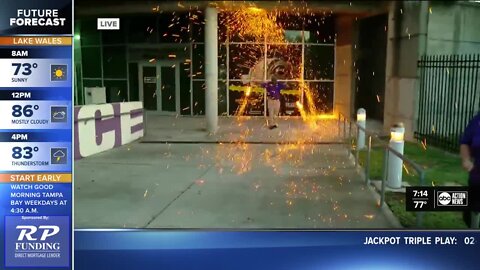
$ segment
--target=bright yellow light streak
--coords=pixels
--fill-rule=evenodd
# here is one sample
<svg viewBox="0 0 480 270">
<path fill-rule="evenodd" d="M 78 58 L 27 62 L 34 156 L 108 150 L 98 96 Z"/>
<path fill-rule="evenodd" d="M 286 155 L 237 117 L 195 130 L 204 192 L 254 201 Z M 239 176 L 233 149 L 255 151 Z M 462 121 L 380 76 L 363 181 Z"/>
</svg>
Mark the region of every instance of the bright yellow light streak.
<svg viewBox="0 0 480 270">
<path fill-rule="evenodd" d="M 256 12 L 261 12 L 265 10 L 255 7 L 249 7 L 249 9 L 248 7 L 249 11 Z"/>
<path fill-rule="evenodd" d="M 426 138 L 424 138 L 421 142 L 422 146 L 424 150 L 427 150 L 427 145 Z"/>
<path fill-rule="evenodd" d="M 301 101 L 297 101 L 296 104 L 297 108 L 302 109 L 303 109 L 303 105 L 299 102 Z"/>
<path fill-rule="evenodd" d="M 403 167 L 407 174 L 410 175 L 410 173 L 406 166 L 405 165 L 404 163 L 403 166 Z"/>
<path fill-rule="evenodd" d="M 246 94 L 247 97 L 250 96 L 251 92 L 251 88 L 250 85 L 247 89 Z"/>
</svg>

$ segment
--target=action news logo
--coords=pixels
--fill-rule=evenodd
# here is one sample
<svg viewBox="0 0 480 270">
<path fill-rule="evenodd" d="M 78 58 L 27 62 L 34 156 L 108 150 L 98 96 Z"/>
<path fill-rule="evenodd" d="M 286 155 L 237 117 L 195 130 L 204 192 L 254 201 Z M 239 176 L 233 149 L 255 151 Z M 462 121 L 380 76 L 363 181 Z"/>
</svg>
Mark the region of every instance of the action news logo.
<svg viewBox="0 0 480 270">
<path fill-rule="evenodd" d="M 69 241 L 70 236 L 69 217 L 65 216 L 6 216 L 6 233 L 5 246 L 6 256 L 5 265 L 8 267 L 58 267 L 69 266 L 70 260 L 69 256 L 70 250 Z"/>
<path fill-rule="evenodd" d="M 437 191 L 437 206 L 442 207 L 454 206 L 459 207 L 467 207 L 468 205 L 468 191 Z"/>
</svg>

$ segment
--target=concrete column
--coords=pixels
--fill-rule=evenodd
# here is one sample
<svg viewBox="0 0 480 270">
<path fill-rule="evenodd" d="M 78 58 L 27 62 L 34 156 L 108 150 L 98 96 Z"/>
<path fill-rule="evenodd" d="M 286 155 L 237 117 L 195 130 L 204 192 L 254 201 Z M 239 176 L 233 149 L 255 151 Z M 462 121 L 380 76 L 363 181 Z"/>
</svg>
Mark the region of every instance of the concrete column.
<svg viewBox="0 0 480 270">
<path fill-rule="evenodd" d="M 425 37 L 426 33 L 421 32 L 427 23 L 426 18 L 428 11 L 428 2 L 418 1 L 392 1 L 389 13 L 386 74 L 385 104 L 384 109 L 384 132 L 397 122 L 403 122 L 405 126 L 405 140 L 414 140 L 415 123 L 417 107 L 418 85 L 417 62 L 424 47 Z"/>
<path fill-rule="evenodd" d="M 399 20 L 396 16 L 398 11 L 401 7 L 401 3 L 392 0 L 390 3 L 388 15 L 387 36 L 386 63 L 386 74 L 384 106 L 384 131 L 388 131 L 393 124 L 395 119 L 394 118 L 393 112 L 398 110 L 398 104 L 394 101 L 398 99 L 394 90 L 396 89 L 397 81 L 396 77 L 397 72 L 397 68 L 399 44 L 395 38 L 397 33 L 402 30 L 397 30 L 400 26 Z"/>
<path fill-rule="evenodd" d="M 205 97 L 205 111 L 207 126 L 207 131 L 213 133 L 217 131 L 218 125 L 218 33 L 217 29 L 218 22 L 217 18 L 218 16 L 218 11 L 212 7 L 207 7 L 205 14 L 205 80 L 206 84 Z"/>
<path fill-rule="evenodd" d="M 334 97 L 334 108 L 336 113 L 341 113 L 350 119 L 354 111 L 354 95 L 352 95 L 354 86 L 353 83 L 354 82 L 352 73 L 353 69 L 353 27 L 354 17 L 347 15 L 339 15 L 335 22 L 336 34 L 337 34 L 335 48 L 335 73 L 334 84 L 335 88 Z"/>
<path fill-rule="evenodd" d="M 429 14 L 429 1 L 421 1 L 420 8 L 418 32 L 418 59 L 427 54 L 427 42 Z M 416 74 L 417 78 L 415 85 L 415 91 L 413 96 L 414 98 L 414 107 L 413 122 L 412 126 L 414 131 L 418 130 L 417 129 L 419 114 L 419 108 L 421 85 L 421 69 L 417 68 Z"/>
</svg>

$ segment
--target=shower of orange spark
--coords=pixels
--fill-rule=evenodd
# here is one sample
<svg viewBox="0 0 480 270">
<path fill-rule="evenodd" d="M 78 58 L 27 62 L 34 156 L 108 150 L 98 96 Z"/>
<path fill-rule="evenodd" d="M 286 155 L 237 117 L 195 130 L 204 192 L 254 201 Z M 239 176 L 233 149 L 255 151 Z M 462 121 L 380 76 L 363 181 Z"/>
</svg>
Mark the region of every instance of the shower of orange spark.
<svg viewBox="0 0 480 270">
<path fill-rule="evenodd" d="M 245 37 L 252 37 L 256 41 L 261 41 L 268 40 L 268 42 L 284 42 L 284 30 L 280 27 L 278 25 L 276 21 L 276 14 L 267 12 L 266 10 L 254 7 L 248 7 L 250 8 L 239 9 L 234 11 L 226 18 L 226 22 L 232 31 L 230 32 Z"/>
</svg>

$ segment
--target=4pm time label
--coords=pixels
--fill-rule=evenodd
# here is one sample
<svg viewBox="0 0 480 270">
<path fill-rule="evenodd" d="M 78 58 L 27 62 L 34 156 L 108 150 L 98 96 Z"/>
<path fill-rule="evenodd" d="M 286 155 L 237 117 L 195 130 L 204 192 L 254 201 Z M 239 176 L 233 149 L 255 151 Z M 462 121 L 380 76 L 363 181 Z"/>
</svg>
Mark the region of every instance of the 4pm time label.
<svg viewBox="0 0 480 270">
<path fill-rule="evenodd" d="M 69 113 L 69 108 L 70 102 L 64 101 L 0 101 L 0 113 L 3 117 L 0 120 L 0 129 L 67 129 L 71 128 L 71 116 Z"/>
<path fill-rule="evenodd" d="M 49 172 L 53 171 L 62 172 L 71 171 L 71 143 L 65 142 L 39 142 L 35 143 L 19 142 L 0 142 L 0 153 L 2 153 L 2 159 L 0 159 L 0 170 L 5 171 L 44 171 Z"/>
</svg>

